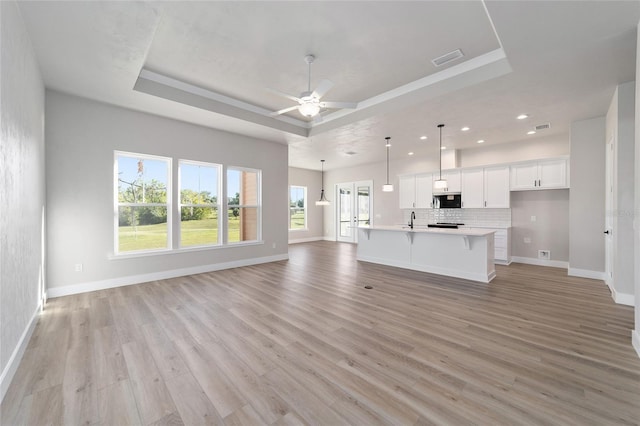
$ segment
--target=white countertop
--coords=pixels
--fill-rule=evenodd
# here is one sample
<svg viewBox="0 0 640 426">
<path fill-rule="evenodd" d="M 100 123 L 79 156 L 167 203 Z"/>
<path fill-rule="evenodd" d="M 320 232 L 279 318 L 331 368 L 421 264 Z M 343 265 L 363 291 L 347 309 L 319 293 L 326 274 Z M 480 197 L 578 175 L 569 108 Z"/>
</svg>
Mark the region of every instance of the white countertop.
<svg viewBox="0 0 640 426">
<path fill-rule="evenodd" d="M 478 228 L 457 228 L 459 229 L 442 228 L 415 227 L 412 229 L 405 225 L 403 226 L 374 226 L 370 227 L 362 226 L 358 229 L 369 230 L 394 231 L 395 232 L 407 232 L 419 234 L 422 233 L 429 234 L 442 234 L 466 236 L 486 236 L 495 233 L 495 230 Z"/>
</svg>

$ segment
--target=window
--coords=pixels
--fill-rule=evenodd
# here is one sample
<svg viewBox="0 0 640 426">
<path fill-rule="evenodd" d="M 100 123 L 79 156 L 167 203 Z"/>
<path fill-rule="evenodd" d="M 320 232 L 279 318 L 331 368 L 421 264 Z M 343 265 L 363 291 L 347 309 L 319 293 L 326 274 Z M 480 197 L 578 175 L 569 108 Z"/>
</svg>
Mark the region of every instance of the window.
<svg viewBox="0 0 640 426">
<path fill-rule="evenodd" d="M 220 174 L 221 166 L 214 164 L 180 160 L 179 164 L 180 194 L 180 247 L 188 247 L 210 245 L 220 244 L 218 207 Z"/>
<path fill-rule="evenodd" d="M 116 217 L 115 248 L 115 253 L 122 253 L 166 249 L 171 248 L 171 241 L 170 237 L 171 211 L 170 207 L 171 197 L 170 191 L 171 159 L 162 157 L 122 152 L 115 152 L 115 176 L 116 204 L 115 213 Z"/>
<path fill-rule="evenodd" d="M 245 169 L 229 167 L 227 172 L 227 243 L 233 243 L 247 241 L 258 241 L 261 237 L 261 213 L 260 209 L 261 199 L 260 188 L 261 184 L 260 180 L 261 174 L 260 170 Z"/>
<path fill-rule="evenodd" d="M 299 230 L 307 228 L 306 221 L 306 207 L 307 203 L 306 198 L 306 187 L 298 186 L 290 186 L 289 216 L 289 230 Z"/>
</svg>

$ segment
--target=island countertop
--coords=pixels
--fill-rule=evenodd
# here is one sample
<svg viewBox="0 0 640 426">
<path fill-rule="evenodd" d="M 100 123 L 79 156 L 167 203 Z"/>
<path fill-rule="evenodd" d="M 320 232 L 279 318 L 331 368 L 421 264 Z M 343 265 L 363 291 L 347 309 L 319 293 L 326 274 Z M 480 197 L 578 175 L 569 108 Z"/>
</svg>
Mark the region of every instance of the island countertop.
<svg viewBox="0 0 640 426">
<path fill-rule="evenodd" d="M 486 236 L 495 233 L 495 230 L 491 229 L 475 228 L 431 228 L 420 226 L 421 227 L 415 226 L 412 230 L 409 226 L 403 225 L 391 225 L 387 226 L 381 225 L 383 226 L 360 226 L 359 229 L 368 230 L 392 231 L 399 232 L 425 233 L 446 234 L 464 236 Z"/>
</svg>

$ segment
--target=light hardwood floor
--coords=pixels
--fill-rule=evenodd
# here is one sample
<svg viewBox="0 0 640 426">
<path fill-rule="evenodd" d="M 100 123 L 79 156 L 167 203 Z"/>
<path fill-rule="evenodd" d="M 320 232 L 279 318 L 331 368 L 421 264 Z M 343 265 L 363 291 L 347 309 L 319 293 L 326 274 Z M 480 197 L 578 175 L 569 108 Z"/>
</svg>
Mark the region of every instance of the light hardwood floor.
<svg viewBox="0 0 640 426">
<path fill-rule="evenodd" d="M 290 260 L 51 299 L 37 325 L 16 376 L 1 406 L 1 425 L 79 424 L 223 424 L 228 425 L 373 424 L 570 424 L 591 425 L 636 424 L 640 421 L 640 361 L 630 344 L 633 308 L 614 304 L 605 285 L 599 281 L 567 277 L 565 270 L 516 264 L 498 268 L 498 277 L 488 285 L 355 261 L 355 245 L 325 242 L 290 245 Z"/>
</svg>

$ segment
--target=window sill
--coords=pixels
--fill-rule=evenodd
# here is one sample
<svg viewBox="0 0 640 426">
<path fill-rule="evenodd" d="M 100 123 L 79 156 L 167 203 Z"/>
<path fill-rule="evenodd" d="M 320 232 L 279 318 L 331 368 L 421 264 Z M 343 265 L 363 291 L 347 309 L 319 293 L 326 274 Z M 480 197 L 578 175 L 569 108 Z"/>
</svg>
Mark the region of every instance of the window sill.
<svg viewBox="0 0 640 426">
<path fill-rule="evenodd" d="M 108 260 L 119 260 L 136 258 L 178 254 L 183 253 L 216 250 L 231 248 L 260 245 L 264 245 L 264 241 L 258 241 L 236 242 L 223 245 L 199 246 L 172 249 L 160 250 L 119 254 L 108 254 Z"/>
<path fill-rule="evenodd" d="M 310 229 L 306 228 L 296 228 L 294 229 L 289 229 L 289 232 L 298 232 L 307 231 Z"/>
</svg>

